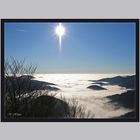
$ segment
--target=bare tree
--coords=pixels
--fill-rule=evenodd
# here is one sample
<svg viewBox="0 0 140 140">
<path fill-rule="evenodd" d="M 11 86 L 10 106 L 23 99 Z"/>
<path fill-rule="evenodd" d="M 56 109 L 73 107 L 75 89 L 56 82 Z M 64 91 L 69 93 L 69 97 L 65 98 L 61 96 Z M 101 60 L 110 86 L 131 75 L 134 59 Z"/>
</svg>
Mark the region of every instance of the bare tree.
<svg viewBox="0 0 140 140">
<path fill-rule="evenodd" d="M 4 65 L 5 71 L 3 72 L 5 72 L 4 76 L 5 82 L 5 93 L 4 97 L 5 103 L 5 111 L 6 115 L 8 113 L 13 114 L 18 113 L 21 108 L 21 105 L 23 108 L 23 104 L 25 109 L 28 109 L 28 105 L 31 100 L 35 95 L 35 93 L 38 91 L 33 90 L 31 86 L 31 79 L 33 78 L 33 74 L 35 73 L 37 67 L 36 66 L 32 64 L 28 65 L 25 65 L 25 60 L 19 61 L 18 61 L 13 58 L 9 59 L 11 60 L 5 62 L 5 67 Z"/>
<path fill-rule="evenodd" d="M 63 104 L 61 108 L 61 109 L 63 112 L 63 116 L 66 118 L 92 118 L 95 116 L 89 111 L 87 111 L 87 109 L 84 105 L 80 104 L 79 103 L 78 98 L 74 97 L 69 99 L 65 99 L 67 98 L 61 96 L 61 100 L 62 100 L 68 104 Z"/>
<path fill-rule="evenodd" d="M 32 64 L 28 65 L 25 64 L 25 60 L 19 61 L 18 61 L 13 58 L 9 59 L 11 60 L 5 62 L 5 73 L 4 78 L 5 82 L 4 95 L 4 102 L 5 116 L 8 117 L 20 117 L 18 116 L 25 117 L 48 117 L 79 118 L 87 118 L 90 116 L 90 112 L 86 113 L 85 111 L 86 109 L 84 106 L 80 105 L 77 99 L 76 98 L 68 99 L 61 97 L 61 99 L 54 98 L 56 94 L 51 95 L 50 93 L 48 96 L 48 91 L 46 90 L 40 91 L 41 87 L 36 89 L 36 85 L 33 85 L 32 81 L 33 75 L 35 72 L 37 67 L 36 66 Z"/>
</svg>

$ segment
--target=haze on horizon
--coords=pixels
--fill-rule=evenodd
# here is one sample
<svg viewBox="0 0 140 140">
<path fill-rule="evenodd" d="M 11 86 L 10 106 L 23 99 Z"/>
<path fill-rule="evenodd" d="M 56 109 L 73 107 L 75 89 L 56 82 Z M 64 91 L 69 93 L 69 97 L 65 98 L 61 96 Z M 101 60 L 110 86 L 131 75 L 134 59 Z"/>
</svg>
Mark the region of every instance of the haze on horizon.
<svg viewBox="0 0 140 140">
<path fill-rule="evenodd" d="M 136 42 L 135 33 L 135 23 L 62 23 L 66 30 L 66 32 L 62 40 L 62 49 L 60 53 L 59 48 L 59 42 L 54 30 L 59 23 L 5 23 L 5 41 L 4 39 L 5 47 L 5 59 L 10 59 L 8 58 L 13 57 L 18 60 L 21 60 L 25 58 L 27 63 L 32 63 L 37 65 L 37 73 L 123 73 L 135 73 L 135 47 Z"/>
</svg>

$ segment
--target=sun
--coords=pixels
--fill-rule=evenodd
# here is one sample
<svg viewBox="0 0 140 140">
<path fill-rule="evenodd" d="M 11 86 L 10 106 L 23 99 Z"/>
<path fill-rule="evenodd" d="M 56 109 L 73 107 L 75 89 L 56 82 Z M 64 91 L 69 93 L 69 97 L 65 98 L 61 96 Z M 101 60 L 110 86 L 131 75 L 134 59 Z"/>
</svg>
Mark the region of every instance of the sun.
<svg viewBox="0 0 140 140">
<path fill-rule="evenodd" d="M 55 34 L 58 36 L 59 40 L 59 47 L 61 51 L 62 38 L 62 36 L 66 35 L 65 34 L 65 27 L 60 23 L 56 26 L 55 30 Z"/>
<path fill-rule="evenodd" d="M 65 29 L 60 22 L 58 26 L 57 26 L 55 31 L 58 36 L 63 36 L 65 33 Z"/>
</svg>

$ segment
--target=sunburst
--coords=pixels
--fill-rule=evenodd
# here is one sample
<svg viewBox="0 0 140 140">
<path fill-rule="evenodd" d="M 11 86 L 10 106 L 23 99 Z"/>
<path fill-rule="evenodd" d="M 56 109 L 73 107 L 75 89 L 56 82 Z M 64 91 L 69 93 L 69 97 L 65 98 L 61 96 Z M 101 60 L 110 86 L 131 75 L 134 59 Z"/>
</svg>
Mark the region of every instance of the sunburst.
<svg viewBox="0 0 140 140">
<path fill-rule="evenodd" d="M 56 26 L 55 31 L 55 32 L 59 39 L 59 47 L 61 51 L 62 43 L 62 36 L 66 35 L 65 34 L 65 30 L 64 26 L 60 23 Z"/>
</svg>

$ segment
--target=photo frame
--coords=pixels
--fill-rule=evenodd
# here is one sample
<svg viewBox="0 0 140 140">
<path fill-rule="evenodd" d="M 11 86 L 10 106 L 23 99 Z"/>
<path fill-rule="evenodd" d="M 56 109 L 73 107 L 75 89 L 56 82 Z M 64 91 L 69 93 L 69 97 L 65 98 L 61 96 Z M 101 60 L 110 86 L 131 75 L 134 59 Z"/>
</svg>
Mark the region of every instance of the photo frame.
<svg viewBox="0 0 140 140">
<path fill-rule="evenodd" d="M 139 20 L 137 19 L 2 19 L 1 22 L 1 53 L 1 106 L 1 121 L 4 122 L 138 122 L 139 120 Z M 11 77 L 9 76 L 11 73 L 5 79 L 5 53 L 7 57 L 9 53 L 10 52 L 7 53 L 8 49 L 6 49 L 7 41 L 12 38 L 7 37 L 10 33 L 13 38 L 14 38 L 13 44 L 14 45 L 15 38 L 13 37 L 15 36 L 14 32 L 10 31 L 13 29 L 10 27 L 6 26 L 6 24 L 22 24 L 20 23 L 29 24 L 31 25 L 29 26 L 34 26 L 34 24 L 45 24 L 47 23 L 58 24 L 59 29 L 56 29 L 56 33 L 59 39 L 59 45 L 61 45 L 61 41 L 63 34 L 64 30 L 61 25 L 61 24 L 58 23 L 72 24 L 69 29 L 72 29 L 73 24 L 86 24 L 78 29 L 78 31 L 82 30 L 84 26 L 86 30 L 86 28 L 87 24 L 118 24 L 133 24 L 134 35 L 133 33 L 132 37 L 135 39 L 133 40 L 135 44 L 133 44 L 134 48 L 131 49 L 133 49 L 135 54 L 131 57 L 135 57 L 134 68 L 135 72 L 134 74 L 135 76 L 133 80 L 134 80 L 135 90 L 134 88 L 134 93 L 130 93 L 132 95 L 128 97 L 126 97 L 130 99 L 127 101 L 131 104 L 130 102 L 133 97 L 134 101 L 132 104 L 133 104 L 133 108 L 128 108 L 134 110 L 133 114 L 135 116 L 131 117 L 132 114 L 128 114 L 129 117 L 102 117 L 104 116 L 98 117 L 89 118 L 83 117 L 79 118 L 75 117 L 44 117 L 34 117 L 34 115 L 23 117 L 17 115 L 23 113 L 23 114 L 28 112 L 22 110 L 22 113 L 17 113 L 18 112 L 13 111 L 13 113 L 9 112 L 14 108 L 6 109 L 5 107 L 6 101 L 10 99 L 11 97 L 10 104 L 14 103 L 11 101 L 16 100 L 19 96 L 20 95 L 16 95 L 14 99 L 10 96 L 5 101 L 5 97 L 7 97 L 6 90 L 11 88 L 12 87 L 5 86 L 7 81 L 6 80 Z M 124 94 L 120 97 L 118 94 L 117 99 L 121 100 L 120 106 L 116 106 L 119 108 L 122 104 L 123 109 L 124 108 L 129 105 L 127 104 L 128 105 L 122 103 L 122 99 L 124 98 Z M 23 29 L 14 28 L 15 32 L 25 32 L 25 30 Z M 96 81 L 93 79 L 94 80 L 91 82 L 100 82 L 100 79 L 106 79 L 104 78 L 100 78 Z M 15 115 L 17 116 L 7 117 L 6 114 Z M 111 98 L 110 96 L 110 100 L 116 98 L 113 94 Z M 124 25 L 123 27 L 115 27 L 123 30 Z M 109 83 L 111 84 L 106 86 L 108 86 L 112 85 L 113 86 L 117 84 L 115 83 L 116 84 Z M 105 26 L 106 30 L 110 28 L 111 25 L 107 27 L 106 28 Z M 126 33 L 128 33 L 129 27 L 127 27 Z M 92 80 L 92 79 L 85 79 L 88 81 Z M 90 32 L 91 27 L 88 27 L 88 28 Z M 97 86 L 96 87 L 96 88 L 100 88 L 102 87 Z M 21 75 L 22 78 L 24 78 L 24 75 Z M 113 100 L 109 102 L 112 104 Z M 115 29 L 116 33 L 117 32 L 119 31 Z M 84 51 L 82 51 L 81 54 L 83 53 L 84 55 Z M 14 62 L 13 65 L 18 63 Z M 43 102 L 44 98 L 41 102 L 42 104 Z M 81 106 L 79 106 L 79 107 L 81 111 Z M 11 110 L 8 112 L 7 114 L 7 110 Z M 125 42 L 128 41 L 127 38 Z M 20 112 L 21 108 L 20 107 L 19 111 Z M 100 29 L 100 25 L 99 26 L 98 28 Z M 82 79 L 78 79 L 79 81 Z M 51 83 L 52 85 L 55 83 Z M 35 89 L 36 91 L 39 89 Z M 94 92 L 91 90 L 90 88 L 91 92 Z M 25 97 L 23 96 L 23 98 L 27 98 Z M 9 104 L 6 106 L 10 106 Z M 85 43 L 88 43 L 88 39 L 87 42 Z M 29 29 L 33 27 L 28 28 Z M 36 28 L 32 29 L 33 30 Z M 85 64 L 80 64 L 83 65 Z M 102 81 L 105 82 L 107 81 Z M 126 89 L 126 84 L 125 87 Z M 128 91 L 129 87 L 127 90 Z M 16 91 L 17 93 L 17 88 Z M 116 100 L 115 103 L 117 102 Z M 41 29 L 41 25 L 40 26 Z"/>
</svg>

